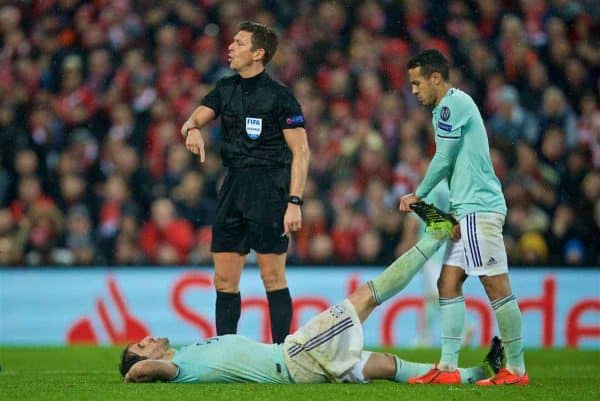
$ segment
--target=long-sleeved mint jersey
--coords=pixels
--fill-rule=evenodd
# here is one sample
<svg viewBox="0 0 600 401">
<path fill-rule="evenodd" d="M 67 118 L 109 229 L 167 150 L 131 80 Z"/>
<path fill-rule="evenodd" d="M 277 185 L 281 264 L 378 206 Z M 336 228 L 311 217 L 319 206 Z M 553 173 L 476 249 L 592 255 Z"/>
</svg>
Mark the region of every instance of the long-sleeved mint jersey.
<svg viewBox="0 0 600 401">
<path fill-rule="evenodd" d="M 447 178 L 450 192 L 450 212 L 455 213 L 458 220 L 469 213 L 480 212 L 493 212 L 505 215 L 507 209 L 500 182 L 494 172 L 490 156 L 488 138 L 482 117 L 476 105 L 470 96 L 459 89 L 451 88 L 432 112 L 432 118 L 435 134 L 436 151 L 423 180 L 414 193 L 420 198 L 424 198 L 443 178 Z"/>
<path fill-rule="evenodd" d="M 171 382 L 182 383 L 216 383 L 231 382 L 280 383 L 292 383 L 284 359 L 282 346 L 278 344 L 262 344 L 238 335 L 226 335 L 212 338 L 198 343 L 183 347 L 176 351 L 172 361 L 179 368 L 178 375 Z"/>
</svg>

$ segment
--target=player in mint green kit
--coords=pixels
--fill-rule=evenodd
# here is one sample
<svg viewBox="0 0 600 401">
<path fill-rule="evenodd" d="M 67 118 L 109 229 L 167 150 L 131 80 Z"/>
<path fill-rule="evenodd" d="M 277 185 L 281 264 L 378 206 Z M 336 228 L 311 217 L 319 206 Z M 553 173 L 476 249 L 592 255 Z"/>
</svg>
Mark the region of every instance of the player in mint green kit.
<svg viewBox="0 0 600 401">
<path fill-rule="evenodd" d="M 287 336 L 283 344 L 262 344 L 238 335 L 226 335 L 216 337 L 177 349 L 171 348 L 167 339 L 147 337 L 137 343 L 128 345 L 122 353 L 120 371 L 126 382 L 142 382 L 163 381 L 177 383 L 229 383 L 242 382 L 265 383 L 362 383 L 377 379 L 386 379 L 405 383 L 410 377 L 428 372 L 434 365 L 410 362 L 388 353 L 370 352 L 363 350 L 362 323 L 375 307 L 393 296 L 406 286 L 413 276 L 453 233 L 453 224 L 448 220 L 436 225 L 428 224 L 429 231 L 415 246 L 401 256 L 376 278 L 360 287 L 345 300 L 316 316 L 294 333 Z M 487 377 L 501 368 L 502 346 L 496 338 L 484 364 L 459 370 L 462 383 L 470 383 Z"/>
<path fill-rule="evenodd" d="M 490 379 L 479 381 L 478 385 L 514 384 L 525 385 L 529 382 L 524 363 L 521 329 L 522 318 L 516 299 L 511 290 L 508 274 L 507 258 L 502 233 L 506 210 L 506 205 L 500 183 L 494 172 L 490 157 L 486 130 L 480 112 L 471 97 L 448 83 L 449 73 L 448 62 L 441 53 L 435 50 L 426 50 L 409 61 L 408 68 L 412 92 L 423 105 L 433 106 L 432 119 L 435 134 L 436 152 L 421 183 L 413 193 L 403 196 L 400 203 L 400 211 L 411 212 L 410 205 L 421 200 L 443 179 L 447 179 L 450 192 L 450 210 L 460 223 L 461 238 L 448 244 L 438 285 L 440 300 L 442 353 L 439 363 L 429 372 L 411 379 L 408 383 L 421 384 L 453 384 L 461 381 L 457 367 L 464 326 L 466 308 L 462 291 L 462 284 L 468 275 L 478 275 L 491 302 L 507 354 L 507 367 Z"/>
</svg>

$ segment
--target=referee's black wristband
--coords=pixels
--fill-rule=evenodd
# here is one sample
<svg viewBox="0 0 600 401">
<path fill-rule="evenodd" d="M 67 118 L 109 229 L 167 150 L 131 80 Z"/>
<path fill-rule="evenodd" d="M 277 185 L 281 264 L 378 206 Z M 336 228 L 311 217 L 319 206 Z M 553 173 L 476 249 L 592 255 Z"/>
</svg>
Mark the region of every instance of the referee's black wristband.
<svg viewBox="0 0 600 401">
<path fill-rule="evenodd" d="M 192 126 L 194 127 L 187 128 L 185 132 L 185 137 L 187 137 L 189 133 L 189 131 L 194 130 L 194 129 L 201 130 L 201 128 L 196 126 Z"/>
<path fill-rule="evenodd" d="M 303 205 L 304 202 L 302 198 L 298 196 L 293 195 L 289 197 L 288 202 L 299 206 Z"/>
</svg>

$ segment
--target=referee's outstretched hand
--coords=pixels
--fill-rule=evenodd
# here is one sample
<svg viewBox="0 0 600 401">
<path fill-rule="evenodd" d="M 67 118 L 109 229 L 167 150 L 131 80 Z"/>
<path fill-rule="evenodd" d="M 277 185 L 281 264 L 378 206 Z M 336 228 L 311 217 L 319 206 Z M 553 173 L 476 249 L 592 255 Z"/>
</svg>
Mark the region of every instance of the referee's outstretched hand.
<svg viewBox="0 0 600 401">
<path fill-rule="evenodd" d="M 186 139 L 186 148 L 193 153 L 200 156 L 200 161 L 204 162 L 205 158 L 205 154 L 204 143 L 201 131 L 198 129 L 192 129 L 188 131 Z"/>
</svg>

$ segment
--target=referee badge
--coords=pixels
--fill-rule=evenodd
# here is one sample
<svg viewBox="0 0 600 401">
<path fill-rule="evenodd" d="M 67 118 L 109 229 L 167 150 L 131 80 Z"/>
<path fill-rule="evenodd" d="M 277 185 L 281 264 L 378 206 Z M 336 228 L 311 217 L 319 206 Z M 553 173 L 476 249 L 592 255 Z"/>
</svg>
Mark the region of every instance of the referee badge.
<svg viewBox="0 0 600 401">
<path fill-rule="evenodd" d="M 246 132 L 249 138 L 253 140 L 254 140 L 258 139 L 261 134 L 262 130 L 262 119 L 258 118 L 246 117 Z"/>
</svg>

